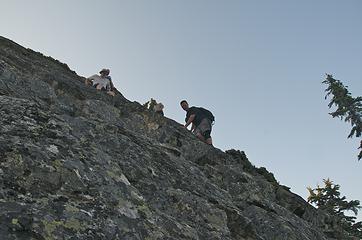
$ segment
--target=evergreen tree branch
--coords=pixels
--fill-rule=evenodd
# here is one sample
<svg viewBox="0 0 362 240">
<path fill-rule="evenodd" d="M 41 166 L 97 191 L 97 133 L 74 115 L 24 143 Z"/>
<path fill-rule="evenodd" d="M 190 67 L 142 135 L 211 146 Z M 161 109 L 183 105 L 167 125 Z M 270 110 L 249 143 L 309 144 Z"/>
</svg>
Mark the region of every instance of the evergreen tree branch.
<svg viewBox="0 0 362 240">
<path fill-rule="evenodd" d="M 346 122 L 351 123 L 352 128 L 347 138 L 351 138 L 354 136 L 359 138 L 362 134 L 362 97 L 353 98 L 349 92 L 346 85 L 345 87 L 342 82 L 333 78 L 331 74 L 327 74 L 326 80 L 323 81 L 323 83 L 328 85 L 325 90 L 326 94 L 325 99 L 332 97 L 327 107 L 332 108 L 333 105 L 337 109 L 333 112 L 329 113 L 333 118 L 338 117 Z M 361 149 L 358 155 L 358 160 L 362 159 L 362 140 L 359 148 Z"/>
<path fill-rule="evenodd" d="M 307 188 L 310 194 L 307 200 L 310 203 L 315 205 L 319 209 L 325 211 L 329 214 L 338 218 L 341 226 L 350 236 L 362 238 L 362 222 L 355 222 L 358 211 L 362 208 L 358 200 L 347 201 L 345 196 L 341 196 L 340 190 L 340 186 L 329 179 L 323 179 L 324 187 L 317 186 L 317 188 L 313 189 L 310 187 Z M 356 215 L 354 216 L 348 216 L 344 213 L 349 211 L 351 211 Z"/>
</svg>

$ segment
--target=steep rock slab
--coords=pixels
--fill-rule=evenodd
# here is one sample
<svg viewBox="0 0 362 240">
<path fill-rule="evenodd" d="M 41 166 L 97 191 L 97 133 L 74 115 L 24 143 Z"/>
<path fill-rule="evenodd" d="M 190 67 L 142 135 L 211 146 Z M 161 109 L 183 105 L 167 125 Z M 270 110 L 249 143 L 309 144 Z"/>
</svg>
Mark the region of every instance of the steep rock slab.
<svg viewBox="0 0 362 240">
<path fill-rule="evenodd" d="M 114 98 L 83 84 L 84 78 L 79 76 L 66 65 L 0 37 L 0 214 L 0 239 L 167 239 L 274 240 L 291 239 L 306 240 L 343 239 L 343 234 L 330 217 L 307 204 L 302 198 L 290 192 L 288 188 L 278 184 L 273 175 L 264 168 L 255 168 L 243 152 L 232 150 L 224 152 L 204 144 L 174 121 L 150 112 L 138 103 L 128 101 L 119 92 Z"/>
</svg>

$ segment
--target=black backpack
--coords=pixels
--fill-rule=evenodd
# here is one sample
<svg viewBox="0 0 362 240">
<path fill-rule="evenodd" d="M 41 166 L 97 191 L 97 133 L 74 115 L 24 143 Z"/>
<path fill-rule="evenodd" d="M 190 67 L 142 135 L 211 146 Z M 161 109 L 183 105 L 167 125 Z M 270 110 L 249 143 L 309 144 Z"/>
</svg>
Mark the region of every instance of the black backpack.
<svg viewBox="0 0 362 240">
<path fill-rule="evenodd" d="M 204 108 L 200 107 L 198 108 L 203 115 L 211 121 L 211 123 L 214 123 L 215 119 L 214 115 L 208 110 Z"/>
</svg>

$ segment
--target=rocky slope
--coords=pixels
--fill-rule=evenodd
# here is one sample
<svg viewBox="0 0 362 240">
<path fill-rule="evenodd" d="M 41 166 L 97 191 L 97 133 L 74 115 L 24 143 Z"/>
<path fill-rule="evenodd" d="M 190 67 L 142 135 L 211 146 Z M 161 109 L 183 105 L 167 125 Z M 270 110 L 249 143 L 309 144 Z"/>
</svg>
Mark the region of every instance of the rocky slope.
<svg viewBox="0 0 362 240">
<path fill-rule="evenodd" d="M 0 239 L 141 239 L 154 240 L 158 239 L 241 240 L 309 240 L 344 239 L 342 234 L 332 218 L 315 209 L 284 186 L 279 185 L 273 175 L 264 168 L 255 168 L 243 152 L 232 150 L 224 152 L 204 144 L 174 121 L 151 112 L 139 104 L 125 99 L 119 92 L 115 98 L 83 84 L 84 78 L 77 75 L 65 65 L 56 60 L 20 46 L 0 36 Z"/>
</svg>

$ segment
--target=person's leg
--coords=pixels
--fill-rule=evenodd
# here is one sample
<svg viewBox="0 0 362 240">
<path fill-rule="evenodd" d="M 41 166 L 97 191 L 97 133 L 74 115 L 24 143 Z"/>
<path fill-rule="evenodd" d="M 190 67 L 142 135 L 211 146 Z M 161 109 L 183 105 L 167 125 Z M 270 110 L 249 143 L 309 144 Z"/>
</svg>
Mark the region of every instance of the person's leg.
<svg viewBox="0 0 362 240">
<path fill-rule="evenodd" d="M 205 140 L 203 136 L 200 132 L 196 132 L 198 133 L 195 133 L 196 137 L 202 141 L 205 142 Z"/>
<path fill-rule="evenodd" d="M 210 135 L 211 133 L 211 122 L 207 119 L 203 119 L 199 126 L 197 126 L 195 130 L 195 134 L 199 139 L 207 144 L 212 145 L 212 139 Z"/>
</svg>

